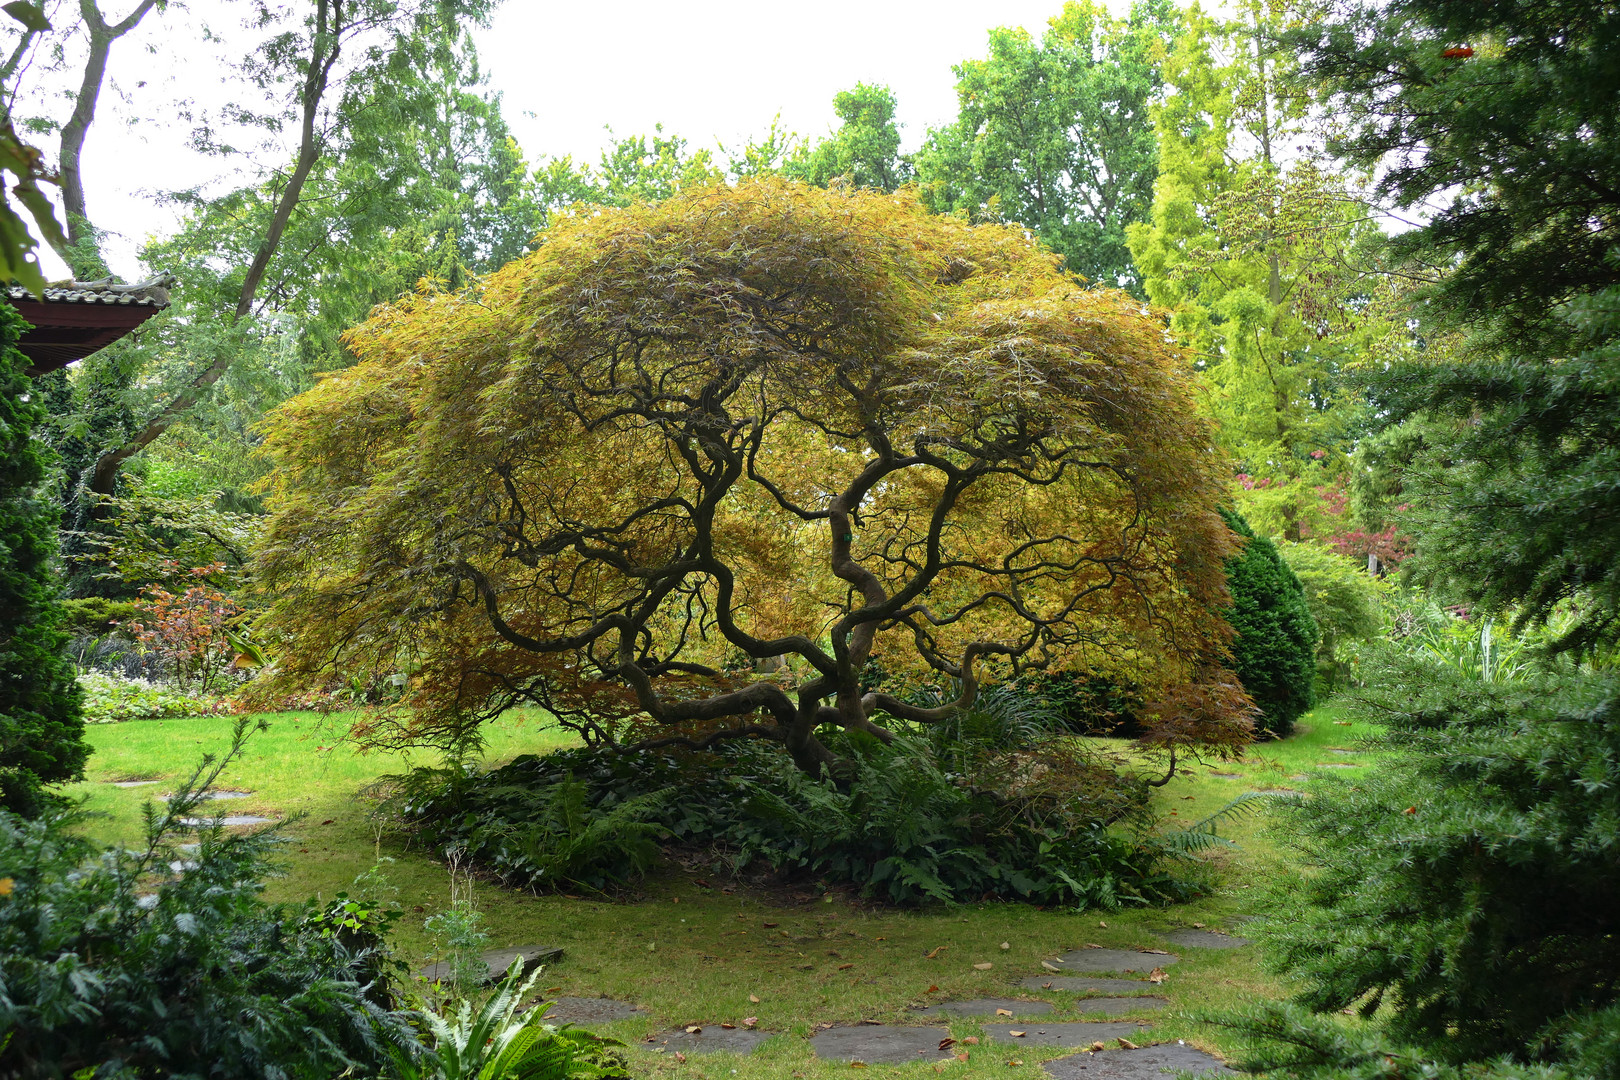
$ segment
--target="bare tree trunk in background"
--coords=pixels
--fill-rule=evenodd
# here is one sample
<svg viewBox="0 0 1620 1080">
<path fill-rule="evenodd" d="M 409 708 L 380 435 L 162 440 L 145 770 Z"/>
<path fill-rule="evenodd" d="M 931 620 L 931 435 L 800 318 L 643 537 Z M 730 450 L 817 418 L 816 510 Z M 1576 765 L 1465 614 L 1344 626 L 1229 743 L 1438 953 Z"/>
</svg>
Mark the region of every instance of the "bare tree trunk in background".
<svg viewBox="0 0 1620 1080">
<path fill-rule="evenodd" d="M 299 149 L 294 168 L 280 194 L 269 226 L 256 251 L 240 290 L 232 322 L 237 322 L 251 313 L 258 288 L 279 244 L 306 182 L 324 150 L 316 122 L 332 70 L 339 58 L 345 23 L 345 0 L 316 0 L 316 29 L 312 39 L 308 70 L 300 96 L 302 110 Z M 86 486 L 98 495 L 111 496 L 121 464 L 153 442 L 177 422 L 228 369 L 234 357 L 224 349 L 218 357 L 192 379 L 190 383 L 127 442 L 100 455 Z M 88 5 L 94 0 L 81 0 Z"/>
<path fill-rule="evenodd" d="M 80 13 L 89 37 L 90 49 L 72 114 L 60 132 L 59 172 L 69 248 L 58 252 L 78 279 L 106 277 L 107 267 L 93 244 L 84 243 L 90 231 L 81 166 L 81 156 L 88 130 L 93 123 L 112 43 L 134 29 L 157 4 L 159 0 L 142 0 L 132 12 L 119 22 L 108 25 L 97 6 L 96 0 L 80 0 Z"/>
</svg>

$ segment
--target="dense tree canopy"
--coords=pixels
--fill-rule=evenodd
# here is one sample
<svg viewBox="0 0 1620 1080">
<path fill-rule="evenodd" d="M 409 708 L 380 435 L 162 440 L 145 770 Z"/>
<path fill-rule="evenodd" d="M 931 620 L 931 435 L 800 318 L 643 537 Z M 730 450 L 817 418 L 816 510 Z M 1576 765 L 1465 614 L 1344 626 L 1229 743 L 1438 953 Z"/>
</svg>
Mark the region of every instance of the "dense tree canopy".
<svg viewBox="0 0 1620 1080">
<path fill-rule="evenodd" d="M 1620 9 L 1604 0 L 1564 0 L 1544 4 L 1404 0 L 1387 6 L 1354 5 L 1338 17 L 1300 31 L 1295 41 L 1346 123 L 1338 149 L 1363 163 L 1388 163 L 1381 191 L 1406 207 L 1437 201 L 1441 209 L 1426 226 L 1396 239 L 1394 247 L 1432 280 L 1418 309 L 1427 335 L 1458 328 L 1467 338 L 1461 356 L 1435 349 L 1377 373 L 1372 390 L 1387 414 L 1416 425 L 1400 442 L 1418 452 L 1388 481 L 1412 505 L 1419 560 L 1432 579 L 1492 611 L 1516 605 L 1521 624 L 1544 621 L 1574 600 L 1583 608 L 1563 644 L 1585 648 L 1620 637 L 1620 509 L 1613 481 L 1620 452 L 1620 190 L 1613 181 L 1620 172 Z"/>
<path fill-rule="evenodd" d="M 1079 289 L 1022 230 L 928 215 L 909 197 L 762 181 L 683 193 L 662 203 L 555 220 L 537 251 L 459 294 L 426 292 L 381 312 L 350 336 L 361 362 L 286 405 L 267 424 L 276 509 L 259 565 L 284 642 L 280 681 L 320 680 L 361 666 L 413 674 L 405 709 L 373 737 L 449 741 L 467 737 L 482 716 L 520 702 L 540 703 L 593 741 L 779 739 L 806 770 L 833 762 L 814 732 L 824 722 L 888 738 L 881 714 L 928 723 L 953 709 L 921 709 L 862 683 L 869 662 L 922 681 L 957 679 L 969 701 L 987 662 L 1009 672 L 1058 663 L 1129 675 L 1155 693 L 1149 726 L 1156 741 L 1234 743 L 1247 732 L 1246 700 L 1224 670 L 1223 563 L 1234 545 L 1217 512 L 1223 466 L 1194 407 L 1185 363 L 1150 316 L 1124 294 Z"/>
<path fill-rule="evenodd" d="M 1140 287 L 1126 247 L 1125 226 L 1146 219 L 1153 197 L 1158 152 L 1149 110 L 1163 86 L 1160 64 L 1179 20 L 1170 0 L 1136 0 L 1127 18 L 1116 18 L 1097 0 L 1069 0 L 1038 41 L 1025 29 L 1003 28 L 991 31 L 989 56 L 957 66 L 959 111 L 956 122 L 933 131 L 917 158 L 917 172 L 929 204 L 939 210 L 959 210 L 1022 222 L 1065 258 L 1067 269 L 1105 285 Z"/>
</svg>

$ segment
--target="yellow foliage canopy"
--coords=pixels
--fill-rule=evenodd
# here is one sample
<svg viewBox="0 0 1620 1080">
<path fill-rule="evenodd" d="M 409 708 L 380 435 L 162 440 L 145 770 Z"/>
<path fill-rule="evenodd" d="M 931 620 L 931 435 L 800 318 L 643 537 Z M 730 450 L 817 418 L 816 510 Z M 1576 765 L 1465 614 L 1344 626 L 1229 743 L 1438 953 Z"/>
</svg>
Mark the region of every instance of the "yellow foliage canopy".
<svg viewBox="0 0 1620 1080">
<path fill-rule="evenodd" d="M 282 407 L 265 425 L 275 511 L 257 574 L 274 598 L 271 619 L 289 641 L 278 679 L 297 683 L 360 667 L 414 671 L 397 737 L 451 739 L 480 717 L 525 701 L 544 706 L 594 740 L 709 741 L 746 735 L 780 739 L 807 770 L 832 760 L 814 732 L 827 723 L 888 735 L 873 719 L 940 717 L 862 685 L 873 660 L 891 677 L 960 682 L 969 700 L 987 662 L 1004 675 L 1055 665 L 1129 678 L 1161 693 L 1160 740 L 1230 744 L 1247 728 L 1242 697 L 1220 665 L 1225 649 L 1223 564 L 1234 542 L 1217 515 L 1224 470 L 1195 406 L 1188 368 L 1154 315 L 1124 293 L 1081 288 L 1020 230 L 925 214 L 910 195 L 830 191 L 766 181 L 687 192 L 658 205 L 581 213 L 550 226 L 537 251 L 457 294 L 426 291 L 378 312 L 348 336 L 360 362 Z"/>
</svg>

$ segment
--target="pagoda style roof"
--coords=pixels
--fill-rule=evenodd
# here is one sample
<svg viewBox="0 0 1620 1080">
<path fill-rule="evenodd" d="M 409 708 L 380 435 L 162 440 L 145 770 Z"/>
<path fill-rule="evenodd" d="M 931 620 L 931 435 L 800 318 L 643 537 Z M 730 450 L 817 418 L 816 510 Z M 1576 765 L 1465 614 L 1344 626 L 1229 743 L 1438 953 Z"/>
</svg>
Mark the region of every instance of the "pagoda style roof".
<svg viewBox="0 0 1620 1080">
<path fill-rule="evenodd" d="M 135 285 L 114 284 L 111 279 L 86 282 L 70 281 L 49 285 L 39 298 L 18 285 L 7 286 L 4 297 L 33 328 L 23 335 L 16 346 L 31 361 L 27 373 L 34 377 L 66 366 L 120 339 L 169 304 L 167 285 L 174 283 L 171 275 L 164 274 Z"/>
</svg>

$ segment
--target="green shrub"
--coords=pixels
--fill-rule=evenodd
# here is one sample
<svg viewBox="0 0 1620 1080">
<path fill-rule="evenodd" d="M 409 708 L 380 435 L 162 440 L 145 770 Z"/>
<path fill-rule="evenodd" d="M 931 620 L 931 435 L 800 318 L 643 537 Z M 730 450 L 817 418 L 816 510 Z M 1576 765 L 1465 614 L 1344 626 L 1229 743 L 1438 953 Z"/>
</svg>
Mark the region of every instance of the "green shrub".
<svg viewBox="0 0 1620 1080">
<path fill-rule="evenodd" d="M 195 851 L 180 847 L 184 816 L 206 813 L 205 788 L 241 749 L 245 722 L 223 761 L 205 764 L 168 802 L 149 810 L 141 848 L 96 850 L 76 832 L 81 816 L 61 811 L 31 822 L 0 811 L 0 879 L 9 885 L 0 910 L 0 1076 L 57 1077 L 92 1071 L 99 1077 L 176 1076 L 327 1078 L 351 1071 L 373 1075 L 398 1056 L 423 1056 L 412 1015 L 393 1010 L 391 989 L 377 978 L 375 937 L 335 932 L 332 913 L 313 906 L 268 905 L 258 898 L 279 838 L 273 831 L 234 836 L 217 827 L 198 831 Z"/>
<path fill-rule="evenodd" d="M 706 753 L 568 750 L 541 757 L 525 756 L 491 772 L 419 770 L 404 778 L 391 805 L 401 825 L 438 849 L 460 851 L 513 886 L 608 889 L 633 881 L 653 864 L 657 836 L 721 856 L 737 871 L 757 861 L 783 875 L 857 885 L 867 894 L 896 903 L 973 900 L 988 895 L 1031 901 L 1104 907 L 1175 900 L 1197 893 L 1201 886 L 1186 870 L 1185 856 L 1206 841 L 1152 831 L 1145 783 L 1046 749 L 985 756 L 982 748 L 942 752 L 919 737 L 901 736 L 893 749 L 864 736 L 839 745 L 855 764 L 854 774 L 839 781 L 808 779 L 774 743 L 728 743 Z M 971 766 L 983 787 L 940 765 Z"/>
<path fill-rule="evenodd" d="M 1620 1006 L 1620 800 L 1620 675 L 1524 672 L 1517 682 L 1487 682 L 1427 654 L 1385 646 L 1353 706 L 1363 718 L 1381 725 L 1382 765 L 1351 780 L 1324 779 L 1285 820 L 1287 842 L 1307 856 L 1307 872 L 1281 893 L 1262 932 L 1276 964 L 1304 986 L 1298 1000 L 1318 1013 L 1355 1007 L 1367 1016 L 1379 1010 L 1392 1039 L 1454 1063 L 1509 1054 L 1522 1061 L 1583 1062 L 1578 1076 L 1620 1077 L 1612 1022 Z"/>
<path fill-rule="evenodd" d="M 1329 693 L 1335 692 L 1343 682 L 1344 674 L 1338 652 L 1340 646 L 1348 642 L 1369 640 L 1379 633 L 1384 623 L 1380 600 L 1380 583 L 1355 560 L 1316 544 L 1306 543 L 1287 543 L 1279 546 L 1279 555 L 1299 580 L 1311 614 L 1321 634 L 1316 659 L 1319 685 Z"/>
<path fill-rule="evenodd" d="M 63 615 L 62 627 L 69 632 L 87 636 L 103 636 L 111 634 L 126 634 L 119 627 L 136 619 L 136 609 L 133 602 L 99 597 L 68 598 L 61 602 Z"/>
<path fill-rule="evenodd" d="M 199 716 L 231 711 L 231 707 L 220 699 L 196 697 L 143 679 L 89 672 L 76 677 L 84 696 L 83 714 L 86 722 L 100 724 L 136 720 Z"/>
<path fill-rule="evenodd" d="M 1228 561 L 1226 571 L 1233 606 L 1223 613 L 1238 635 L 1233 643 L 1234 671 L 1260 711 L 1256 726 L 1275 735 L 1289 735 L 1296 720 L 1315 705 L 1316 654 L 1319 632 L 1300 582 L 1270 540 L 1256 536 L 1241 516 L 1230 509 L 1221 512 L 1230 529 L 1246 540 L 1243 551 Z"/>
<path fill-rule="evenodd" d="M 40 490 L 46 467 L 33 430 L 45 415 L 43 405 L 25 372 L 28 362 L 14 345 L 28 326 L 8 303 L 0 303 L 0 806 L 26 816 L 39 815 L 51 802 L 44 785 L 79 778 L 90 751 L 84 742 L 79 693 L 65 649 L 66 636 L 60 629 L 60 602 L 52 568 L 59 512 Z"/>
</svg>

